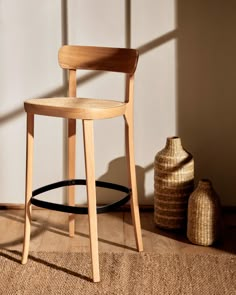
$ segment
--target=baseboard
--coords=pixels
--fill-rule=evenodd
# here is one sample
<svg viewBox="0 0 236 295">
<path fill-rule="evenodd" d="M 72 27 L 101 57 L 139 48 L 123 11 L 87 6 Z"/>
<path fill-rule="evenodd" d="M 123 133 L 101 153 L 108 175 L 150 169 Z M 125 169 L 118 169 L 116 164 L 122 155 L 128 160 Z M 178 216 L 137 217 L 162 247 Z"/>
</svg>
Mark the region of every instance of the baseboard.
<svg viewBox="0 0 236 295">
<path fill-rule="evenodd" d="M 3 203 L 1 204 L 0 202 L 0 210 L 24 210 L 24 204 L 19 204 Z M 140 210 L 143 211 L 150 211 L 150 212 L 154 211 L 154 209 L 153 205 L 139 205 Z M 131 205 L 127 204 L 113 210 L 114 211 L 130 211 L 130 206 Z M 41 208 L 33 205 L 33 209 L 36 210 L 44 210 L 44 208 Z M 99 205 L 103 205 L 105 204 L 101 204 Z"/>
<path fill-rule="evenodd" d="M 20 204 L 4 203 L 0 203 L 0 210 L 24 210 L 24 204 Z M 140 211 L 145 212 L 153 212 L 154 210 L 154 206 L 152 205 L 141 205 L 143 204 L 139 205 Z M 236 206 L 222 206 L 222 208 L 223 212 L 228 213 L 236 213 Z M 114 210 L 115 211 L 129 211 L 130 209 L 130 205 L 128 204 L 126 204 Z M 43 208 L 37 207 L 33 205 L 33 209 L 36 210 L 44 210 Z"/>
<path fill-rule="evenodd" d="M 0 210 L 24 210 L 25 206 L 24 204 L 17 204 L 7 203 L 3 203 L 1 204 L 0 202 Z M 43 210 L 43 208 L 40 208 L 33 205 L 33 208 L 34 210 L 37 209 Z"/>
<path fill-rule="evenodd" d="M 0 202 L 0 210 L 23 210 L 25 209 L 25 205 L 23 204 L 3 204 L 5 203 L 1 204 Z M 139 208 L 142 211 L 154 211 L 154 209 L 153 205 L 140 205 Z M 128 211 L 130 210 L 130 206 L 131 205 L 127 204 L 113 210 L 116 211 Z M 33 209 L 36 210 L 44 210 L 43 208 L 37 207 L 33 205 Z M 101 206 L 105 204 L 100 204 Z"/>
</svg>

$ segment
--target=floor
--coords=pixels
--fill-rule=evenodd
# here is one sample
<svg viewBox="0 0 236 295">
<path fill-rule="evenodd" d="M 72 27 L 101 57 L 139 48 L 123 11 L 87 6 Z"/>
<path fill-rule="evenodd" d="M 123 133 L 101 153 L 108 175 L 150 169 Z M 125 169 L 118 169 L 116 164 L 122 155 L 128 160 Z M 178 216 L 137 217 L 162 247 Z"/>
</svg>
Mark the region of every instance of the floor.
<svg viewBox="0 0 236 295">
<path fill-rule="evenodd" d="M 144 248 L 144 252 L 153 251 L 160 253 L 203 253 L 220 255 L 226 253 L 231 253 L 236 254 L 236 213 L 228 213 L 223 216 L 224 223 L 222 231 L 222 238 L 217 244 L 211 247 L 206 247 L 193 245 L 187 240 L 185 232 L 177 232 L 161 230 L 156 227 L 153 220 L 153 212 L 145 210 L 140 210 Z M 47 251 L 66 252 L 89 251 L 88 222 L 87 215 L 76 215 L 76 233 L 74 238 L 68 237 L 68 216 L 64 213 L 38 209 L 33 211 L 33 217 L 31 235 L 30 251 Z M 135 251 L 135 244 L 133 228 L 129 211 L 117 212 L 99 214 L 98 219 L 99 252 L 114 252 Z M 0 248 L 22 251 L 22 249 L 24 214 L 23 210 L 0 210 Z"/>
</svg>

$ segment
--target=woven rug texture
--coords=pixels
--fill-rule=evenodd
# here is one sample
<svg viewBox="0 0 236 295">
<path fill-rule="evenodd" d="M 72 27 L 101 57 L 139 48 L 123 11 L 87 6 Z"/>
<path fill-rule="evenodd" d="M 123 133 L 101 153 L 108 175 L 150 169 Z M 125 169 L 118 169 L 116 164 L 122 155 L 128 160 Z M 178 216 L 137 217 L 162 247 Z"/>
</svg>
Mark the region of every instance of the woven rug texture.
<svg viewBox="0 0 236 295">
<path fill-rule="evenodd" d="M 171 294 L 192 295 L 190 294 L 213 295 L 236 295 L 236 256 L 225 254 L 216 255 L 176 254 L 136 253 L 100 253 L 100 262 L 101 282 L 95 284 L 91 280 L 91 261 L 88 253 L 65 253 L 31 252 L 29 258 L 28 262 L 25 266 L 20 264 L 21 253 L 14 251 L 4 250 L 0 250 L 0 294 L 9 295 L 22 295 L 29 294 L 33 295 L 42 294 L 65 294 L 69 295 L 76 294 L 87 295 L 104 294 L 115 295 L 129 294 L 136 295 L 140 294 L 144 295 L 155 294 L 165 295 Z"/>
</svg>

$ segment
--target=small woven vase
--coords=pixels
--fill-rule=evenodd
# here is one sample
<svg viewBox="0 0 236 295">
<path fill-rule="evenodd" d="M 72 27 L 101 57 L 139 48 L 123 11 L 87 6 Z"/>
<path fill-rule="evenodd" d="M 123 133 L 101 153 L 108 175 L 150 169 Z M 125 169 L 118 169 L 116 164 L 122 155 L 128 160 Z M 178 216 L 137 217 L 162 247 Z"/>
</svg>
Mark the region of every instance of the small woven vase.
<svg viewBox="0 0 236 295">
<path fill-rule="evenodd" d="M 198 185 L 194 192 L 191 195 L 189 199 L 188 210 L 188 214 L 187 235 L 188 239 L 194 244 L 206 246 L 212 245 L 219 237 L 220 231 L 220 203 L 219 198 L 217 194 L 213 188 L 211 182 L 203 179 L 199 181 Z"/>
<path fill-rule="evenodd" d="M 183 148 L 179 137 L 169 137 L 167 139 L 165 148 L 158 152 L 155 158 L 154 169 L 154 220 L 157 226 L 167 229 L 182 229 L 187 227 L 187 213 L 188 199 L 194 188 L 194 163 L 192 155 Z"/>
</svg>

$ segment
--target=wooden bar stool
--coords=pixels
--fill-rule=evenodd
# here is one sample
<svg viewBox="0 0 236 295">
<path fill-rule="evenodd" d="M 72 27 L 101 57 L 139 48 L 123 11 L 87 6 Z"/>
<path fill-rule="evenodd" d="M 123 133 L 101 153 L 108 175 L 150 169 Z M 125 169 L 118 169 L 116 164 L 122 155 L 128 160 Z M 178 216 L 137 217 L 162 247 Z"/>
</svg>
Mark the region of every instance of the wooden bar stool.
<svg viewBox="0 0 236 295">
<path fill-rule="evenodd" d="M 133 49 L 103 47 L 83 46 L 71 46 L 67 45 L 62 47 L 59 51 L 59 64 L 64 69 L 69 70 L 69 97 L 30 99 L 25 101 L 24 105 L 27 116 L 27 139 L 26 162 L 26 186 L 24 240 L 22 260 L 22 264 L 26 264 L 28 256 L 30 239 L 31 210 L 32 204 L 41 207 L 69 213 L 69 235 L 73 237 L 75 228 L 75 214 L 88 214 L 89 218 L 90 244 L 92 263 L 92 274 L 94 283 L 100 281 L 98 247 L 97 220 L 97 213 L 105 212 L 116 206 L 121 205 L 130 199 L 132 218 L 138 252 L 143 250 L 137 192 L 137 188 L 134 155 L 133 128 L 133 94 L 134 74 L 138 60 L 138 52 Z M 32 191 L 33 154 L 34 134 L 34 115 L 59 117 L 68 119 L 68 179 L 56 183 L 50 184 Z M 128 166 L 130 186 L 129 188 L 119 185 L 95 180 L 93 125 L 93 120 L 111 118 L 123 115 L 125 122 L 126 154 Z M 119 101 L 76 97 L 76 69 L 81 70 L 93 70 L 119 72 L 126 74 L 126 95 L 124 103 Z M 82 119 L 84 142 L 86 180 L 75 179 L 75 149 L 76 127 L 76 119 Z M 127 195 L 117 202 L 101 207 L 97 207 L 96 202 L 96 186 L 121 191 Z M 57 204 L 37 199 L 37 195 L 50 190 L 68 185 L 68 205 Z M 87 185 L 87 195 L 88 207 L 84 208 L 75 206 L 75 185 Z"/>
</svg>

